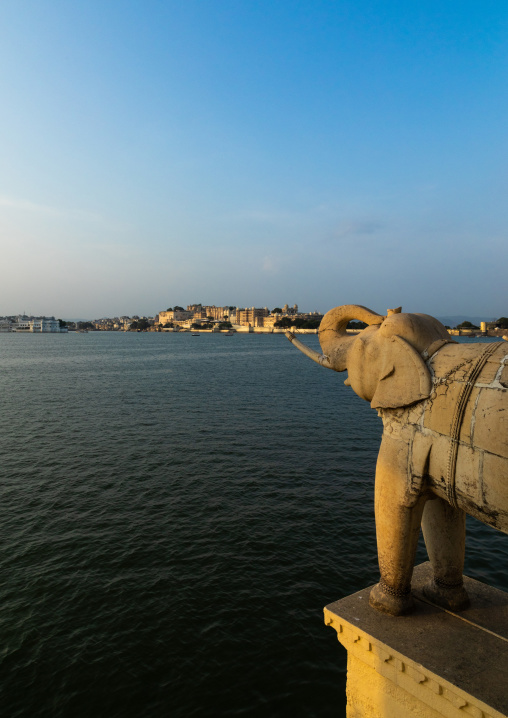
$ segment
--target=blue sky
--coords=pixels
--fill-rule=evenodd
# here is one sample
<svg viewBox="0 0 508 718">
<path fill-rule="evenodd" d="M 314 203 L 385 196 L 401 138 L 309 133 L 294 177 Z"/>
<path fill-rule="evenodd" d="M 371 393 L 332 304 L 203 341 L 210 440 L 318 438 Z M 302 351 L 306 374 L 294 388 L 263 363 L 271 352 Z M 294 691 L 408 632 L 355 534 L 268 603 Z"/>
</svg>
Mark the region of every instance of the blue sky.
<svg viewBox="0 0 508 718">
<path fill-rule="evenodd" d="M 5 0 L 0 6 L 0 138 L 0 252 L 3 268 L 0 289 L 0 315 L 21 312 L 87 317 L 155 313 L 171 305 L 195 302 L 270 307 L 298 303 L 302 310 L 326 310 L 339 304 L 360 303 L 379 311 L 402 304 L 405 311 L 496 317 L 507 314 L 508 195 L 508 4 L 503 2 L 394 2 L 251 0 L 107 0 Z"/>
</svg>

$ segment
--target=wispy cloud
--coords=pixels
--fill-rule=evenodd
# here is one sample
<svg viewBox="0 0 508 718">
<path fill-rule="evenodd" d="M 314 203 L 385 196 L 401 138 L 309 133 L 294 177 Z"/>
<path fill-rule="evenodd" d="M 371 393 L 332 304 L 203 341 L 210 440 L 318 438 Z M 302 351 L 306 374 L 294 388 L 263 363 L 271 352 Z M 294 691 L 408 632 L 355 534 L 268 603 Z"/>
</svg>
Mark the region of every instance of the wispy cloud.
<svg viewBox="0 0 508 718">
<path fill-rule="evenodd" d="M 93 223 L 102 226 L 103 228 L 115 231 L 121 231 L 127 229 L 127 226 L 120 223 L 113 222 L 96 213 L 85 210 L 78 209 L 60 208 L 49 205 L 40 204 L 29 200 L 4 195 L 0 195 L 0 209 L 2 207 L 16 211 L 35 214 L 66 221 L 76 221 Z"/>
<path fill-rule="evenodd" d="M 227 216 L 228 220 L 247 222 L 260 225 L 264 224 L 280 229 L 292 229 L 312 228 L 328 240 L 336 240 L 351 236 L 372 235 L 385 228 L 385 223 L 375 218 L 359 218 L 344 217 L 344 212 L 336 205 L 323 203 L 306 209 L 287 211 L 268 208 L 262 209 L 247 209 Z"/>
<path fill-rule="evenodd" d="M 56 208 L 31 202 L 23 199 L 9 197 L 0 195 L 0 207 L 5 207 L 11 209 L 32 212 L 56 217 L 63 216 L 62 212 Z"/>
<path fill-rule="evenodd" d="M 30 212 L 58 218 L 69 219 L 77 219 L 96 222 L 104 222 L 103 218 L 98 214 L 83 210 L 77 209 L 63 209 L 48 205 L 39 204 L 26 199 L 16 198 L 4 195 L 0 195 L 0 207 L 4 207 L 25 212 Z"/>
<path fill-rule="evenodd" d="M 385 226 L 380 221 L 374 220 L 360 220 L 358 221 L 353 221 L 347 222 L 339 226 L 337 230 L 333 232 L 333 239 L 342 239 L 350 236 L 369 235 L 375 234 Z"/>
</svg>

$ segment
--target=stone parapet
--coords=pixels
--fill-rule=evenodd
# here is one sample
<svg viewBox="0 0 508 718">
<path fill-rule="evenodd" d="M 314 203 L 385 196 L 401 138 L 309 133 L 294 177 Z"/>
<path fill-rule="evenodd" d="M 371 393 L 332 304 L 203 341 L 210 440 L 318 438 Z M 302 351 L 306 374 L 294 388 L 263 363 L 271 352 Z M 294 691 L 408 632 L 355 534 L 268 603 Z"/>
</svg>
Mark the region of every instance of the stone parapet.
<svg viewBox="0 0 508 718">
<path fill-rule="evenodd" d="M 412 587 L 416 605 L 416 611 L 409 616 L 393 617 L 381 614 L 369 606 L 370 587 L 329 605 L 324 609 L 325 623 L 336 630 L 338 639 L 348 652 L 347 705 L 347 718 L 467 718 L 508 718 L 508 594 L 464 576 L 464 583 L 471 600 L 471 607 L 460 613 L 453 613 L 433 605 L 423 596 L 422 587 L 431 575 L 430 563 L 425 563 L 415 568 Z"/>
</svg>

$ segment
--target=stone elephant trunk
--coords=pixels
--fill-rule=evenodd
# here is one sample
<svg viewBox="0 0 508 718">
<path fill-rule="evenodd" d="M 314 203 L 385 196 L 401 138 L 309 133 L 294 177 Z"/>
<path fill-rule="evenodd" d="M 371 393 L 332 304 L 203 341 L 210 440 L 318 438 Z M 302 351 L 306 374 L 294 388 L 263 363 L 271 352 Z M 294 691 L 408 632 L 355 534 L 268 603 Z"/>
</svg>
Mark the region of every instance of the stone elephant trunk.
<svg viewBox="0 0 508 718">
<path fill-rule="evenodd" d="M 465 540 L 465 511 L 508 534 L 508 347 L 503 343 L 456 344 L 438 319 L 422 314 L 406 314 L 397 309 L 382 316 L 362 306 L 348 305 L 332 309 L 323 319 L 318 333 L 323 355 L 313 351 L 290 335 L 290 340 L 322 366 L 349 373 L 345 383 L 377 410 L 383 421 L 384 429 L 376 471 L 375 504 L 380 582 L 371 593 L 371 605 L 383 612 L 398 616 L 412 609 L 410 586 L 418 535 L 422 525 L 434 576 L 425 590 L 429 599 L 450 610 L 460 610 L 469 604 L 462 583 Z M 356 335 L 347 334 L 346 325 L 352 318 L 362 320 L 369 325 Z"/>
<path fill-rule="evenodd" d="M 330 310 L 322 319 L 318 332 L 320 344 L 323 350 L 321 355 L 296 339 L 294 333 L 288 331 L 285 336 L 305 354 L 322 366 L 341 372 L 347 369 L 347 355 L 352 346 L 355 336 L 347 333 L 346 328 L 350 321 L 360 321 L 370 325 L 380 325 L 385 318 L 360 305 L 347 305 Z"/>
</svg>

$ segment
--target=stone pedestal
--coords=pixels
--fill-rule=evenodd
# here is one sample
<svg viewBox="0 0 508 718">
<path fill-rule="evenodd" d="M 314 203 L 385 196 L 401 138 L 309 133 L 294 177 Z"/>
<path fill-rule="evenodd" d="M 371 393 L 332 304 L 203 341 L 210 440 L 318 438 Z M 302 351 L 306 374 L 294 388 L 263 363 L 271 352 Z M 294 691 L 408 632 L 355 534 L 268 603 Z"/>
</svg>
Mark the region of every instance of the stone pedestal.
<svg viewBox="0 0 508 718">
<path fill-rule="evenodd" d="M 430 604 L 420 591 L 430 574 L 430 565 L 426 562 L 415 569 L 413 583 L 416 611 L 409 616 L 394 618 L 377 612 L 368 605 L 370 587 L 329 605 L 324 609 L 325 623 L 335 629 L 339 640 L 348 652 L 347 701 L 347 717 L 353 718 L 508 718 L 508 594 L 466 577 L 464 583 L 471 599 L 470 608 L 456 615 Z"/>
</svg>

